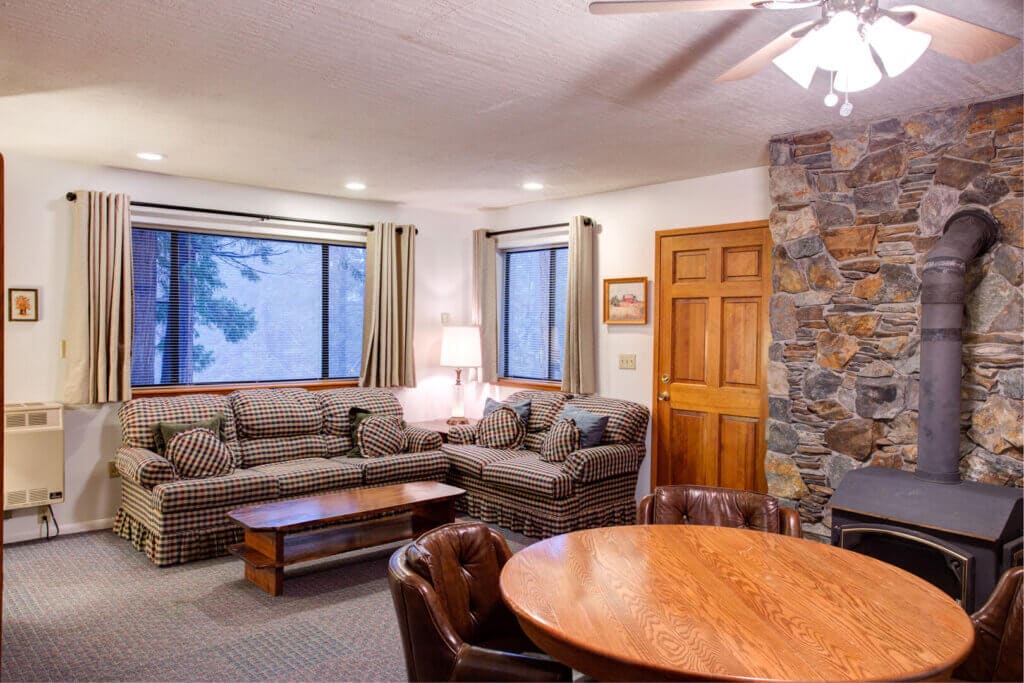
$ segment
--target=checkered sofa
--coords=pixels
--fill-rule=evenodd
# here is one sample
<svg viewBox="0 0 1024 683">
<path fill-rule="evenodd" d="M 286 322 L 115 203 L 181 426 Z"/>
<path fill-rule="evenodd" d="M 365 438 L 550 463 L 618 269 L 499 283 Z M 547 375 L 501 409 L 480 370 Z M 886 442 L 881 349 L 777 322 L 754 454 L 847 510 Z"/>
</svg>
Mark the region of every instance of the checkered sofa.
<svg viewBox="0 0 1024 683">
<path fill-rule="evenodd" d="M 113 529 L 160 566 L 224 554 L 227 547 L 242 540 L 242 530 L 226 518 L 226 512 L 241 506 L 338 490 L 423 480 L 444 481 L 449 467 L 436 432 L 406 426 L 407 452 L 376 458 L 346 458 L 351 445 L 349 409 L 357 406 L 379 414 L 402 418 L 402 407 L 390 390 L 348 388 L 315 392 L 300 389 L 244 390 L 226 396 L 206 395 L 134 399 L 123 404 L 119 411 L 123 442 L 114 459 L 122 478 L 122 500 Z M 160 421 L 191 423 L 218 415 L 224 415 L 223 438 L 235 461 L 235 470 L 228 475 L 199 479 L 179 479 L 169 461 L 154 452 L 153 426 Z"/>
<path fill-rule="evenodd" d="M 475 429 L 471 427 L 453 429 L 443 449 L 449 460 L 448 483 L 466 490 L 466 495 L 456 503 L 458 507 L 472 516 L 531 536 L 546 537 L 584 528 L 632 523 L 635 517 L 637 474 L 646 452 L 645 439 L 650 411 L 638 403 L 593 395 L 579 396 L 543 391 L 523 391 L 508 397 L 507 402 L 532 401 L 525 441 L 521 450 L 492 449 L 475 445 Z M 548 431 L 566 404 L 610 418 L 600 446 L 575 451 L 562 463 L 541 461 L 538 453 Z"/>
</svg>

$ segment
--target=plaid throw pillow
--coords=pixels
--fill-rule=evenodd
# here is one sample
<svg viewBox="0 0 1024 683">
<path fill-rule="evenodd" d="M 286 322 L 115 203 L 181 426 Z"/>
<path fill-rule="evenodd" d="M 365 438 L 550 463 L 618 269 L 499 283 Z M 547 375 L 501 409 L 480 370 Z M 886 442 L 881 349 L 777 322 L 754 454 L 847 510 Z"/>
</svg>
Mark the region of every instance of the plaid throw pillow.
<svg viewBox="0 0 1024 683">
<path fill-rule="evenodd" d="M 407 440 L 401 420 L 396 417 L 388 416 L 370 415 L 361 420 L 356 430 L 355 441 L 363 458 L 393 455 L 405 451 L 407 447 Z"/>
<path fill-rule="evenodd" d="M 545 438 L 540 451 L 540 460 L 548 462 L 564 462 L 569 455 L 580 448 L 581 432 L 572 418 L 563 418 L 554 423 Z"/>
<path fill-rule="evenodd" d="M 167 457 L 180 477 L 189 479 L 213 477 L 229 474 L 233 471 L 234 462 L 232 454 L 214 432 L 206 428 L 194 428 L 175 434 L 168 443 L 166 451 Z"/>
<path fill-rule="evenodd" d="M 481 419 L 477 426 L 477 444 L 484 447 L 491 448 L 520 449 L 526 434 L 526 426 L 515 409 L 507 405 L 500 405 L 492 412 Z"/>
</svg>

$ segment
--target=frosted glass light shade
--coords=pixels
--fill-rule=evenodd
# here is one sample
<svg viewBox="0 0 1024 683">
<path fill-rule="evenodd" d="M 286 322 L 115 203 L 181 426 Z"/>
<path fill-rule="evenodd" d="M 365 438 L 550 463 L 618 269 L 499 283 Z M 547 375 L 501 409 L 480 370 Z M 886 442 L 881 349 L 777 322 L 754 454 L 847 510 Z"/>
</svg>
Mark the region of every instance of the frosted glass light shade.
<svg viewBox="0 0 1024 683">
<path fill-rule="evenodd" d="M 932 38 L 929 34 L 909 29 L 888 17 L 882 16 L 866 27 L 865 34 L 868 42 L 880 58 L 889 77 L 898 76 L 915 63 L 929 47 Z"/>
<path fill-rule="evenodd" d="M 857 92 L 872 87 L 880 81 L 882 75 L 875 62 L 867 45 L 861 42 L 859 47 L 852 51 L 845 67 L 836 73 L 834 87 L 841 92 Z"/>
<path fill-rule="evenodd" d="M 831 18 L 827 24 L 814 33 L 818 34 L 814 44 L 816 52 L 813 60 L 817 66 L 825 70 L 836 72 L 841 71 L 846 67 L 856 51 L 861 47 L 865 46 L 858 29 L 858 18 L 850 11 L 841 11 Z"/>
<path fill-rule="evenodd" d="M 479 326 L 443 326 L 442 331 L 441 354 L 440 366 L 457 368 L 472 367 L 477 367 L 481 365 L 481 347 Z"/>
<path fill-rule="evenodd" d="M 789 49 L 776 57 L 772 60 L 775 65 L 804 89 L 808 89 L 817 68 L 816 62 L 818 50 L 815 43 L 821 30 L 812 30 Z"/>
</svg>

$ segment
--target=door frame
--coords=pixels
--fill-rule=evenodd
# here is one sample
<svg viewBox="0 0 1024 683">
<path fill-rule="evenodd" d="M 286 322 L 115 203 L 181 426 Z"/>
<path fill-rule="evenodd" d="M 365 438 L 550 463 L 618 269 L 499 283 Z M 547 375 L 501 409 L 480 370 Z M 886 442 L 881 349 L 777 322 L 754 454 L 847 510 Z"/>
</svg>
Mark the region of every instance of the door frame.
<svg viewBox="0 0 1024 683">
<path fill-rule="evenodd" d="M 768 218 L 759 220 L 660 230 L 655 231 L 654 257 L 655 262 L 652 354 L 652 410 L 650 476 L 650 489 L 652 493 L 657 484 L 659 454 L 658 450 L 659 390 L 659 368 L 661 336 L 661 307 L 660 286 L 662 273 L 661 262 L 662 239 L 696 234 L 728 232 L 749 229 L 764 228 L 766 232 L 768 252 L 774 247 Z M 761 361 L 766 373 L 762 398 L 762 414 L 765 426 L 764 432 L 765 436 L 758 445 L 757 477 L 760 484 L 764 484 L 764 462 L 767 451 L 768 388 L 767 383 L 768 353 L 772 338 L 770 326 L 770 297 L 774 293 L 772 285 L 772 258 L 767 258 L 765 263 L 767 295 L 765 304 L 766 314 L 763 319 Z"/>
</svg>

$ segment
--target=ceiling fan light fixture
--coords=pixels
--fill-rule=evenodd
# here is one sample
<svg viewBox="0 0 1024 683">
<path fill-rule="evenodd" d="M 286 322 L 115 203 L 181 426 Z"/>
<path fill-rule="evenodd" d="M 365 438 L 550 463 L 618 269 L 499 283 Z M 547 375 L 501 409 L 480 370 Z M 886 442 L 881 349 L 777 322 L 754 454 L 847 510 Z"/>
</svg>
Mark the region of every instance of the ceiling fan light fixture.
<svg viewBox="0 0 1024 683">
<path fill-rule="evenodd" d="M 926 33 L 910 29 L 887 17 L 881 16 L 865 28 L 865 38 L 880 58 L 889 77 L 896 77 L 905 71 L 921 57 L 931 44 L 932 36 Z"/>
<path fill-rule="evenodd" d="M 862 47 L 851 54 L 844 69 L 838 71 L 835 76 L 834 88 L 842 92 L 858 92 L 869 88 L 877 84 L 881 79 L 882 75 L 875 62 L 867 45 L 862 43 Z"/>
<path fill-rule="evenodd" d="M 816 65 L 824 70 L 836 72 L 844 70 L 852 59 L 856 59 L 855 53 L 866 45 L 859 31 L 859 20 L 852 12 L 844 10 L 837 13 L 823 26 L 816 31 L 812 31 L 809 35 L 818 34 L 814 44 Z"/>
</svg>

